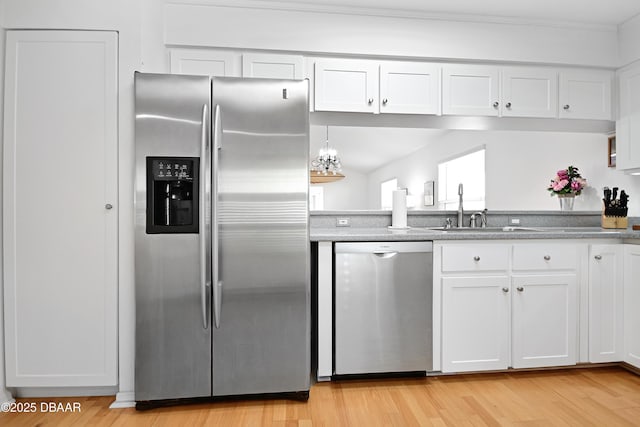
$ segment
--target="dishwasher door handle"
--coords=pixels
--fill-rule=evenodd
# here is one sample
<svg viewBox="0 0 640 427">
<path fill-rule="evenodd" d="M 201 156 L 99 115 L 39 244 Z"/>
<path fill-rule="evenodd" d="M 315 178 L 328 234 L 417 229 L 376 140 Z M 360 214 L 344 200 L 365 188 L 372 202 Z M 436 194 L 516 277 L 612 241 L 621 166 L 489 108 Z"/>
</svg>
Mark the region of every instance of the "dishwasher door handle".
<svg viewBox="0 0 640 427">
<path fill-rule="evenodd" d="M 372 253 L 381 258 L 388 259 L 386 258 L 391 258 L 397 255 L 399 253 L 395 251 L 376 251 Z"/>
</svg>

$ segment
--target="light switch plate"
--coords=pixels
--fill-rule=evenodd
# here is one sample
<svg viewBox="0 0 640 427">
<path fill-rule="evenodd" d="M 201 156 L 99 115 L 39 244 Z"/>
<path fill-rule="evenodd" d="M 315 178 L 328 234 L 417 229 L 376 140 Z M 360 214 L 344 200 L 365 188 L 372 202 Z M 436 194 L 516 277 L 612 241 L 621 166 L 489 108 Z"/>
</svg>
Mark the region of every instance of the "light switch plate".
<svg viewBox="0 0 640 427">
<path fill-rule="evenodd" d="M 336 222 L 336 226 L 339 227 L 350 227 L 350 218 L 337 218 Z"/>
</svg>

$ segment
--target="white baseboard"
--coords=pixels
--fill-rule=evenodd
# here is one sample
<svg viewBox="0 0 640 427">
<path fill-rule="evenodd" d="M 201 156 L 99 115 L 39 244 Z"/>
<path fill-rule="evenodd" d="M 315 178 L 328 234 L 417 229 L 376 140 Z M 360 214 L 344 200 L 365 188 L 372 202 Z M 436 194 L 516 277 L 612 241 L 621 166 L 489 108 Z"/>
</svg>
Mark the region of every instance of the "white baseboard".
<svg viewBox="0 0 640 427">
<path fill-rule="evenodd" d="M 114 409 L 129 408 L 137 406 L 136 405 L 134 392 L 118 392 L 116 395 L 116 400 L 110 405 L 110 409 Z"/>
</svg>

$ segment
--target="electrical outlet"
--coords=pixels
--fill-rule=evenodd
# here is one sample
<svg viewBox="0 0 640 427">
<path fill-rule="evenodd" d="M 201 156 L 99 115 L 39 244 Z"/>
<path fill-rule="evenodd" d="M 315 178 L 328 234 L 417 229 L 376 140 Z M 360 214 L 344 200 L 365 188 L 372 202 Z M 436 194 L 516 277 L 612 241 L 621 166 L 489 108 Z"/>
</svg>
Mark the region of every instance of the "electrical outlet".
<svg viewBox="0 0 640 427">
<path fill-rule="evenodd" d="M 520 225 L 520 219 L 518 218 L 510 218 L 510 222 L 509 220 L 510 225 Z"/>
<path fill-rule="evenodd" d="M 336 226 L 339 227 L 350 227 L 350 218 L 337 218 L 336 222 Z"/>
</svg>

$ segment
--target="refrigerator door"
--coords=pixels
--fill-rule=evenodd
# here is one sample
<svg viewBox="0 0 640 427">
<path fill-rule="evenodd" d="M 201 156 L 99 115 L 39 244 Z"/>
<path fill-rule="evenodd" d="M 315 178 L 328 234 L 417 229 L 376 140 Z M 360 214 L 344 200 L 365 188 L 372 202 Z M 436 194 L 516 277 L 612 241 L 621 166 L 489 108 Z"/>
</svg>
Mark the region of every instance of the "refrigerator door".
<svg viewBox="0 0 640 427">
<path fill-rule="evenodd" d="M 214 184 L 218 190 L 214 213 L 218 221 L 216 240 L 219 246 L 219 256 L 212 264 L 219 267 L 213 272 L 214 292 L 214 317 L 219 323 L 213 326 L 213 396 L 309 391 L 310 378 L 310 291 L 308 215 L 309 143 L 308 82 L 258 79 L 212 78 L 212 104 L 214 111 L 214 153 L 218 166 L 214 171 Z"/>
<path fill-rule="evenodd" d="M 210 81 L 208 77 L 201 77 L 135 73 L 135 148 L 136 152 L 135 213 L 135 261 L 136 323 L 135 368 L 135 400 L 140 401 L 206 396 L 211 396 L 211 332 L 206 281 L 210 281 L 209 257 L 206 242 L 210 240 L 210 217 L 205 211 L 211 205 L 206 200 L 206 194 L 210 189 L 210 175 L 206 177 L 210 155 L 209 119 L 210 113 Z M 183 191 L 185 197 L 193 196 L 194 210 L 199 212 L 190 233 L 178 227 L 164 227 L 161 223 L 152 232 L 147 226 L 147 211 L 148 189 L 151 176 L 167 178 L 167 158 L 179 159 L 174 163 L 187 164 L 187 169 L 180 169 L 180 174 L 193 175 L 193 194 Z M 167 186 L 166 205 L 174 202 L 169 195 Z M 172 220 L 167 213 L 167 224 Z"/>
</svg>

